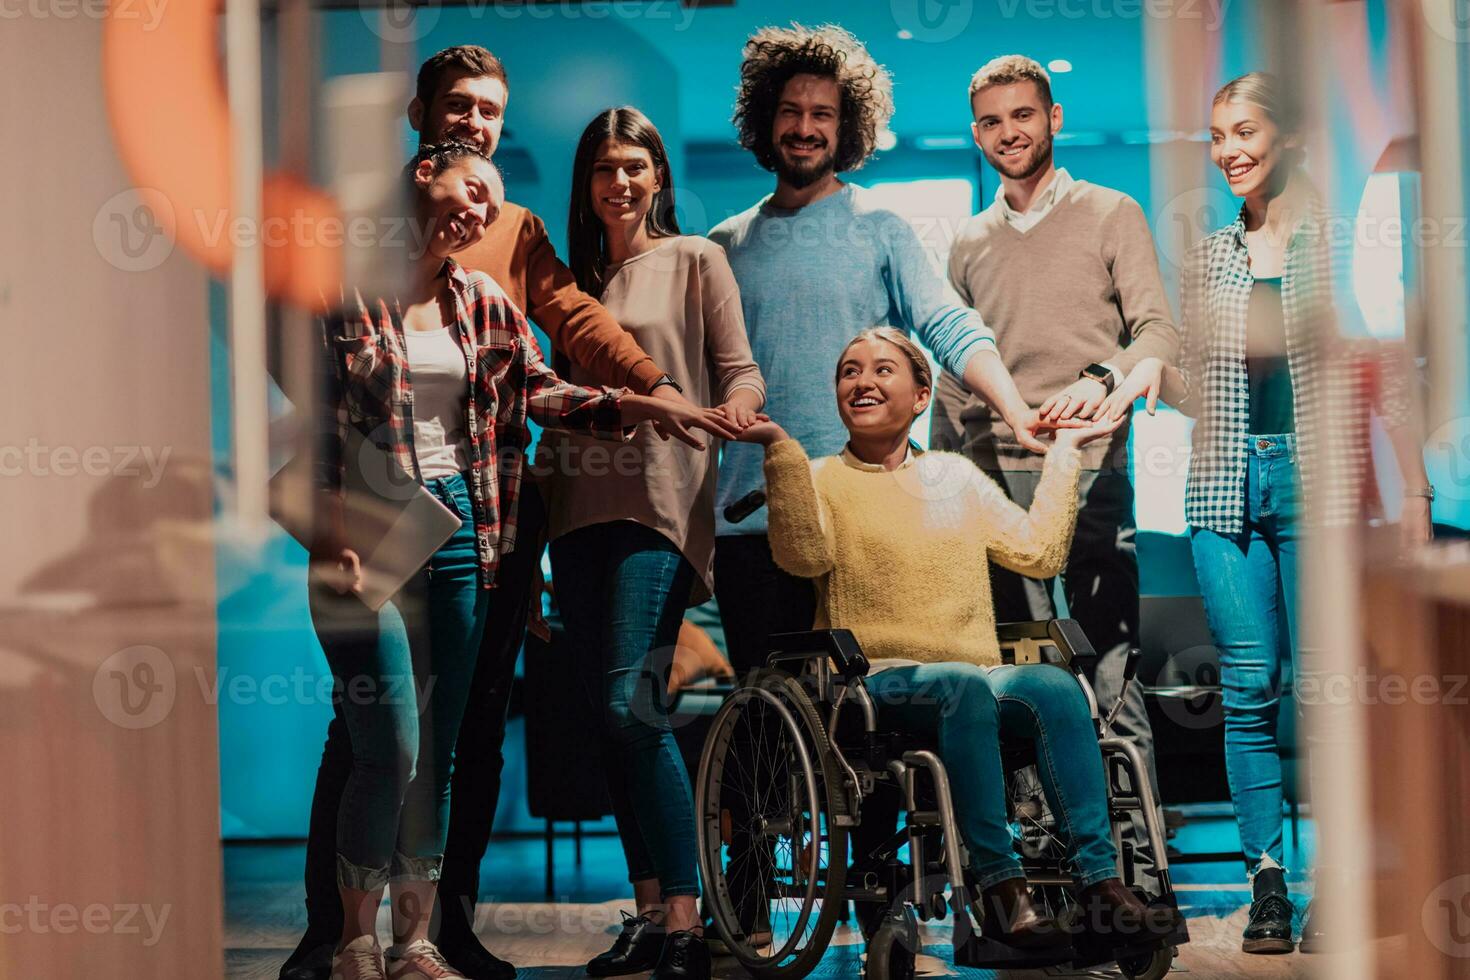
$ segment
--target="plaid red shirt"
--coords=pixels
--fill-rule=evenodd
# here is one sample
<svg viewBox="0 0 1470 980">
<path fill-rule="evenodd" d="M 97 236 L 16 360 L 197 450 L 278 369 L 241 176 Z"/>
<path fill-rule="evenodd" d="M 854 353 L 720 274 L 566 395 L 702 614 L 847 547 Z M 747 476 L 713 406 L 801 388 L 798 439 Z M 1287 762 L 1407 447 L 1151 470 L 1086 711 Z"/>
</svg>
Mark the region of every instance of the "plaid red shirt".
<svg viewBox="0 0 1470 980">
<path fill-rule="evenodd" d="M 580 432 L 614 441 L 628 441 L 635 430 L 624 426 L 619 401 L 628 389 L 590 388 L 563 382 L 544 362 L 526 319 L 491 278 L 480 272 L 467 272 L 450 258 L 444 269 L 455 304 L 454 334 L 465 357 L 468 371 L 467 427 L 470 464 L 465 478 L 471 494 L 482 586 L 493 587 L 500 558 L 515 549 L 517 502 L 525 472 L 525 454 L 530 442 L 529 418 L 546 428 Z M 413 394 L 401 316 L 397 301 L 376 300 L 370 303 L 357 294 L 323 322 L 324 388 L 319 485 L 341 492 L 343 452 L 349 425 L 393 458 L 402 471 L 421 481 L 413 441 Z"/>
</svg>

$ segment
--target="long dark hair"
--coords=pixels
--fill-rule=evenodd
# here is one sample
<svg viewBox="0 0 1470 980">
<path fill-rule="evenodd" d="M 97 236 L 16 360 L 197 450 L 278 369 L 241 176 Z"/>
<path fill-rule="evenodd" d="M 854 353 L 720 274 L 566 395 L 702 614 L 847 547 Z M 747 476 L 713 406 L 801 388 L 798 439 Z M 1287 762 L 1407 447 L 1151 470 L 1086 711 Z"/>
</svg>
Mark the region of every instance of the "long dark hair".
<svg viewBox="0 0 1470 980">
<path fill-rule="evenodd" d="M 574 161 L 567 233 L 570 267 L 580 288 L 592 296 L 601 296 L 607 262 L 605 228 L 592 206 L 591 179 L 599 148 L 605 140 L 641 147 L 649 151 L 661 188 L 654 197 L 646 219 L 647 231 L 654 237 L 667 237 L 680 234 L 675 214 L 675 191 L 665 145 L 657 129 L 641 111 L 628 105 L 604 110 L 587 125 L 579 141 Z"/>
</svg>

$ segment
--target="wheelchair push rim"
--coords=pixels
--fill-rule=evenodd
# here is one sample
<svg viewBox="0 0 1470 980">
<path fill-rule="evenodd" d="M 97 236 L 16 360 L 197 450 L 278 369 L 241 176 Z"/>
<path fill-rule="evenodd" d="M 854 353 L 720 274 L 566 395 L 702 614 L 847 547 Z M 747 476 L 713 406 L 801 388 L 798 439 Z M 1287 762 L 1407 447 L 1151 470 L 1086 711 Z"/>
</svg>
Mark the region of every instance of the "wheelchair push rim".
<svg viewBox="0 0 1470 980">
<path fill-rule="evenodd" d="M 739 963 L 758 976 L 789 978 L 805 976 L 821 958 L 831 937 L 844 890 L 846 869 L 846 829 L 837 819 L 846 810 L 845 798 L 820 719 L 806 692 L 794 678 L 779 670 L 758 671 L 728 698 L 715 718 L 702 753 L 696 791 L 700 860 L 713 926 Z M 768 914 L 770 942 L 755 943 L 765 925 L 758 916 L 761 908 Z M 740 905 L 747 905 L 745 918 L 752 920 L 751 937 L 746 936 Z M 741 866 L 732 885 L 730 872 L 737 860 Z"/>
</svg>

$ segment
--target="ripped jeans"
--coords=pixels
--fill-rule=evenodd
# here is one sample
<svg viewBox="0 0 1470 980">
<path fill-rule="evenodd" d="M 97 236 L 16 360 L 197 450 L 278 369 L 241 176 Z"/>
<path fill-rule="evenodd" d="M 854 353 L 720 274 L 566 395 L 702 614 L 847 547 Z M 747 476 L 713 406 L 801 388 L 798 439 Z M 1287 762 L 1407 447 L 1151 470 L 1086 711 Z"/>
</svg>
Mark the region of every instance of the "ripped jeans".
<svg viewBox="0 0 1470 980">
<path fill-rule="evenodd" d="M 359 891 L 376 891 L 390 880 L 438 880 L 445 847 L 454 748 L 469 692 L 491 593 L 480 587 L 471 501 L 462 474 L 427 481 L 425 487 L 462 518 L 462 526 L 431 557 L 425 568 L 376 613 L 354 595 L 341 595 L 316 582 L 309 591 L 313 623 L 332 672 L 352 751 L 352 768 L 341 797 L 336 833 L 338 884 Z"/>
</svg>

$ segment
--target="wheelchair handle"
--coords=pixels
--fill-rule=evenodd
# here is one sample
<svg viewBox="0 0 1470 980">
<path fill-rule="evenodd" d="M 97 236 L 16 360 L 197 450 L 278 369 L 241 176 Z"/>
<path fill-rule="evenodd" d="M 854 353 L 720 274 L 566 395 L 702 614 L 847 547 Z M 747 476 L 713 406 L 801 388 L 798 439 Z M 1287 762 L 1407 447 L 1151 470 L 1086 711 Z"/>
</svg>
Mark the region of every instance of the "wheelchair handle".
<svg viewBox="0 0 1470 980">
<path fill-rule="evenodd" d="M 1117 697 L 1101 724 L 1101 730 L 1104 735 L 1110 734 L 1113 722 L 1123 706 L 1130 686 L 1134 681 L 1142 659 L 1142 650 L 1137 647 L 1130 647 L 1127 653 L 1122 678 Z"/>
<path fill-rule="evenodd" d="M 726 521 L 731 524 L 737 524 L 742 522 L 766 503 L 766 495 L 763 490 L 758 489 L 750 492 L 728 505 L 723 509 L 723 515 Z"/>
</svg>

